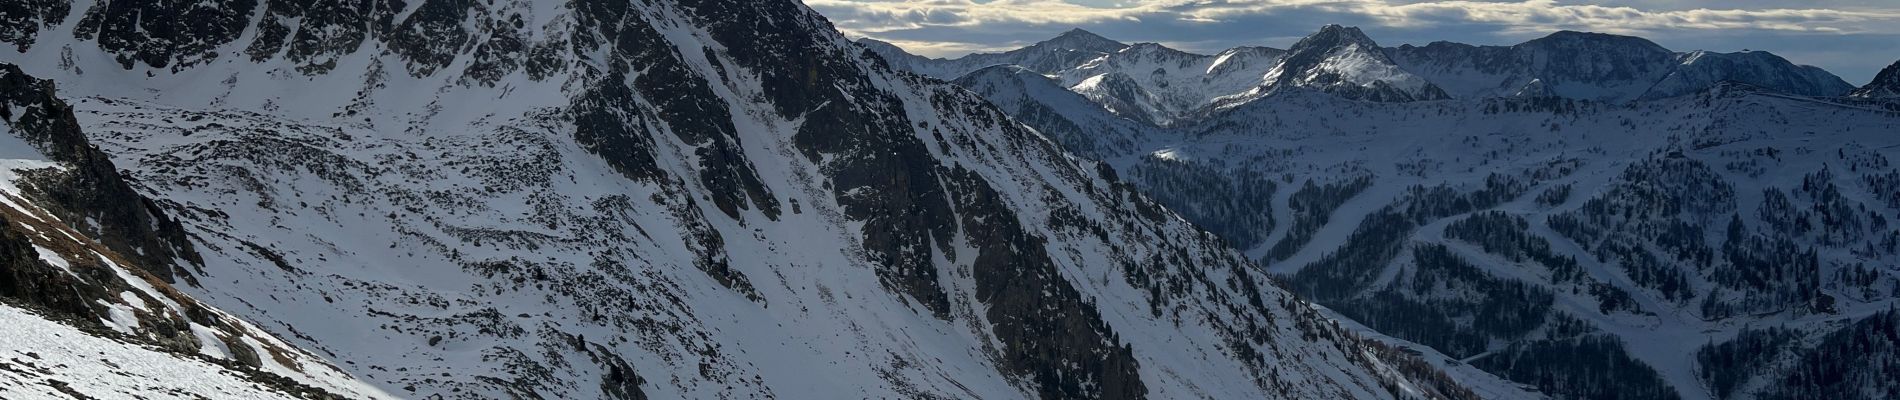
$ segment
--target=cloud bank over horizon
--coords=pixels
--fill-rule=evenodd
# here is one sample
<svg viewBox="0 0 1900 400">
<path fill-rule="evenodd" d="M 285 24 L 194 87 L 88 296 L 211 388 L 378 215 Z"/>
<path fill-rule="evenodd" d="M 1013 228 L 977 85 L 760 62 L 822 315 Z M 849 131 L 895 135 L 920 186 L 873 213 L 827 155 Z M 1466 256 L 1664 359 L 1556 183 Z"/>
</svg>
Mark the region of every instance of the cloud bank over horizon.
<svg viewBox="0 0 1900 400">
<path fill-rule="evenodd" d="M 1283 48 L 1325 24 L 1359 26 L 1382 45 L 1421 44 L 1442 40 L 1482 45 L 1510 45 L 1564 29 L 1641 36 L 1677 51 L 1702 50 L 1721 51 L 1768 50 L 1798 63 L 1820 66 L 1857 85 L 1868 82 L 1875 72 L 1900 58 L 1900 2 L 1880 0 L 1821 0 L 1798 2 L 1757 0 L 1715 1 L 1618 0 L 1594 3 L 1551 0 L 1497 1 L 1465 0 L 804 0 L 850 36 L 885 40 L 918 54 L 945 57 L 1018 48 L 1078 27 L 1124 42 L 1155 42 L 1188 51 L 1208 53 L 1246 44 Z"/>
</svg>

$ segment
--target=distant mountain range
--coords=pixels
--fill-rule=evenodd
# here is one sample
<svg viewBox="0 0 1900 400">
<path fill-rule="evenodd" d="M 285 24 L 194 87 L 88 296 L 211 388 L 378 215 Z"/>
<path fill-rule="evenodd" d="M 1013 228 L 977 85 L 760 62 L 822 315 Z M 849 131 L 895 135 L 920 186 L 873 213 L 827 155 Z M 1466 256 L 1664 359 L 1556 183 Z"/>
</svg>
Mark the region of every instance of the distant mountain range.
<svg viewBox="0 0 1900 400">
<path fill-rule="evenodd" d="M 1615 103 L 1686 95 L 1725 82 L 1742 83 L 1798 95 L 1840 96 L 1856 88 L 1821 68 L 1797 64 L 1763 50 L 1726 53 L 1705 51 L 1675 52 L 1639 37 L 1566 31 L 1511 46 L 1479 46 L 1441 41 L 1422 46 L 1382 47 L 1358 29 L 1329 24 L 1285 50 L 1262 47 L 1239 47 L 1211 55 L 1188 53 L 1152 43 L 1125 44 L 1078 29 L 1027 47 L 1002 53 L 980 53 L 953 59 L 928 58 L 910 54 L 895 46 L 867 38 L 858 41 L 902 69 L 943 79 L 954 79 L 991 65 L 1014 65 L 1059 79 L 1061 84 L 1123 116 L 1160 125 L 1248 102 L 1290 87 L 1314 89 L 1352 99 L 1387 102 L 1475 98 L 1552 96 Z"/>
</svg>

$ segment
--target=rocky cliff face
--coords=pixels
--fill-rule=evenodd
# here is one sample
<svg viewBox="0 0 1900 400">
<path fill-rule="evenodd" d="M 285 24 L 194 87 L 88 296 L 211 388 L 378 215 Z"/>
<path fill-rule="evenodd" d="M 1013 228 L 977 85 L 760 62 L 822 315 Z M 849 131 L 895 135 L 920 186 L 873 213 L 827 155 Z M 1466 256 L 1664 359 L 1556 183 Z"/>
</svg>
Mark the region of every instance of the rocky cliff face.
<svg viewBox="0 0 1900 400">
<path fill-rule="evenodd" d="M 1900 98 L 1900 61 L 1885 68 L 1877 74 L 1875 78 L 1867 84 L 1855 90 L 1850 96 L 1858 98 L 1881 99 Z"/>
<path fill-rule="evenodd" d="M 158 210 L 174 216 L 202 260 L 184 293 L 231 310 L 396 396 L 642 398 L 700 397 L 1171 398 L 1471 397 L 1473 393 L 1404 353 L 1363 341 L 1269 281 L 1247 258 L 1140 194 L 1100 164 L 1077 159 L 976 95 L 939 81 L 898 73 L 796 2 L 715 0 L 565 2 L 420 0 L 412 2 L 101 2 L 59 18 L 54 6 L 34 7 L 33 35 L 9 36 L 23 49 L 0 57 L 67 83 L 60 95 L 75 97 L 76 121 Z M 1028 58 L 1065 64 L 1099 56 L 1120 44 L 1076 33 L 1047 43 Z"/>
<path fill-rule="evenodd" d="M 20 182 L 24 195 L 73 229 L 99 241 L 116 252 L 133 258 L 135 264 L 167 283 L 193 282 L 190 268 L 201 266 L 202 260 L 186 237 L 180 225 L 168 217 L 150 200 L 139 195 L 121 176 L 107 155 L 96 148 L 87 140 L 73 116 L 71 107 L 57 98 L 52 82 L 32 78 L 13 65 L 0 66 L 0 103 L 7 111 L 5 117 L 17 136 L 52 161 L 69 167 L 57 170 L 26 174 Z"/>
</svg>

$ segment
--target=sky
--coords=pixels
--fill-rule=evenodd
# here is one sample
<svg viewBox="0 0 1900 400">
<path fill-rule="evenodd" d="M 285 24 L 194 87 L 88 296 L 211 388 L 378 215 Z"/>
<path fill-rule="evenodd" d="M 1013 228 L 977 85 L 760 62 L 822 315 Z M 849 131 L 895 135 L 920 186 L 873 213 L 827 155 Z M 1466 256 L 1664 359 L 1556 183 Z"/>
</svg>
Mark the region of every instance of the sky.
<svg viewBox="0 0 1900 400">
<path fill-rule="evenodd" d="M 1566 29 L 1642 36 L 1676 51 L 1705 50 L 1717 51 L 1766 50 L 1798 63 L 1823 67 L 1856 86 L 1870 81 L 1876 72 L 1900 59 L 1900 0 L 1818 0 L 1796 1 L 1746 0 L 1615 0 L 1591 2 L 1568 0 L 911 0 L 803 0 L 851 37 L 869 37 L 897 44 L 914 53 L 936 57 L 953 57 L 975 52 L 1004 51 L 1032 44 L 1077 27 L 1126 43 L 1154 42 L 1190 52 L 1210 53 L 1245 44 L 1284 48 L 1325 24 L 1357 25 L 1382 46 L 1419 45 L 1441 40 L 1480 45 L 1510 45 Z"/>
</svg>

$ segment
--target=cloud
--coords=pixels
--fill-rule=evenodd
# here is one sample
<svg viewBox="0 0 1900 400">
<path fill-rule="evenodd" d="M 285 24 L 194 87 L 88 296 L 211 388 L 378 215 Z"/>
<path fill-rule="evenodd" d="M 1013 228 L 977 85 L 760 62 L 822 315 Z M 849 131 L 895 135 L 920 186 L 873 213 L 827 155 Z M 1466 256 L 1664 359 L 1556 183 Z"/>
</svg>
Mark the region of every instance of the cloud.
<svg viewBox="0 0 1900 400">
<path fill-rule="evenodd" d="M 1108 20 L 1135 19 L 1154 12 L 1159 5 L 1147 4 L 1125 7 L 1091 7 L 1054 0 L 1001 0 L 984 3 L 962 0 L 879 1 L 873 0 L 807 0 L 806 4 L 824 14 L 849 33 L 873 33 L 907 29 L 916 29 L 928 26 L 969 27 L 991 24 L 1082 25 Z"/>
<path fill-rule="evenodd" d="M 1480 23 L 1509 25 L 1518 29 L 1533 30 L 1578 29 L 1608 32 L 1635 32 L 1690 29 L 1713 30 L 1751 29 L 1777 31 L 1863 33 L 1884 30 L 1893 31 L 1900 22 L 1900 10 L 1874 10 L 1852 11 L 1825 9 L 1772 9 L 1752 10 L 1730 9 L 1648 10 L 1625 6 L 1567 5 L 1551 0 L 1532 0 L 1512 3 L 1500 3 L 1473 1 L 1445 1 L 1395 5 L 1368 4 L 1358 10 L 1394 26 L 1418 24 Z"/>
<path fill-rule="evenodd" d="M 1723 51 L 1765 47 L 1750 44 L 1762 40 L 1792 46 L 1781 51 L 1790 55 L 1819 46 L 1843 47 L 1832 40 L 1879 40 L 1900 37 L 1900 4 L 1875 6 L 1860 0 L 1814 0 L 1797 3 L 1800 8 L 1787 8 L 1785 2 L 1745 0 L 1610 0 L 1606 3 L 1584 4 L 1567 0 L 1486 1 L 1482 0 L 804 0 L 850 35 L 888 41 L 920 54 L 940 57 L 1021 47 L 1073 27 L 1083 27 L 1112 38 L 1188 45 L 1184 50 L 1210 52 L 1237 45 L 1283 46 L 1326 23 L 1362 26 L 1384 45 L 1448 40 L 1487 44 L 1510 44 L 1561 29 L 1641 35 L 1669 46 L 1672 38 L 1693 38 L 1684 42 Z M 1848 62 L 1843 55 L 1829 58 L 1829 62 L 1885 65 L 1900 53 L 1875 51 Z M 1842 69 L 1857 71 L 1870 68 L 1841 64 Z"/>
<path fill-rule="evenodd" d="M 992 24 L 1083 25 L 1118 20 L 1136 21 L 1153 19 L 1198 22 L 1222 22 L 1238 17 L 1287 12 L 1314 12 L 1356 14 L 1371 17 L 1388 26 L 1409 27 L 1467 23 L 1506 24 L 1531 29 L 1576 28 L 1604 31 L 1626 31 L 1664 29 L 1748 29 L 1837 32 L 1900 31 L 1900 8 L 1847 10 L 1819 8 L 1793 9 L 1707 9 L 1660 10 L 1623 6 L 1563 4 L 1553 0 L 1534 0 L 1511 2 L 1459 0 L 1412 2 L 1393 0 L 1150 0 L 1090 6 L 1062 0 L 999 0 L 979 3 L 973 0 L 807 0 L 807 4 L 832 18 L 849 31 L 866 34 L 927 27 L 974 27 Z"/>
</svg>

